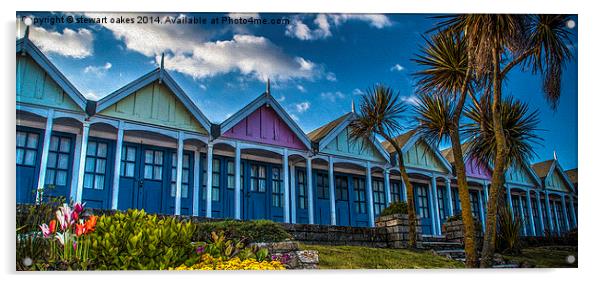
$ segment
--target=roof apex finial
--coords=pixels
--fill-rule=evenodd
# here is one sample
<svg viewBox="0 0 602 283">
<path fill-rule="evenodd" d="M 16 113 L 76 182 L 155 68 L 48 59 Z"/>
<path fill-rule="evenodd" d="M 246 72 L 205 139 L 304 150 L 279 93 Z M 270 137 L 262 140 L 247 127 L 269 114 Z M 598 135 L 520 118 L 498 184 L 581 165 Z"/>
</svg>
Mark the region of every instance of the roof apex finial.
<svg viewBox="0 0 602 283">
<path fill-rule="evenodd" d="M 269 94 L 270 94 L 270 80 L 271 79 L 267 78 L 266 89 L 266 93 Z"/>
<path fill-rule="evenodd" d="M 355 113 L 355 104 L 353 99 L 352 98 L 351 105 L 351 112 L 354 113 Z"/>
<path fill-rule="evenodd" d="M 553 151 L 553 156 L 554 160 L 558 160 L 556 150 Z"/>
<path fill-rule="evenodd" d="M 26 40 L 29 40 L 29 37 L 30 27 L 31 26 L 27 25 L 25 30 L 23 38 Z"/>
<path fill-rule="evenodd" d="M 164 52 L 162 52 L 161 56 L 160 69 L 163 70 L 164 68 Z"/>
</svg>

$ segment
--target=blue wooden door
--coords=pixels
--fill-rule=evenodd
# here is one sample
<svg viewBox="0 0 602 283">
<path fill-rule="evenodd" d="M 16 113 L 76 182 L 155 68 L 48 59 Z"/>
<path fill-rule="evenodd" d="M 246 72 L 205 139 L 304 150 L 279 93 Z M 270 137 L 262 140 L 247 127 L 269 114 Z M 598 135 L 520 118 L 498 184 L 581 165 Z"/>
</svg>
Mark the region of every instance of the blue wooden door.
<svg viewBox="0 0 602 283">
<path fill-rule="evenodd" d="M 182 157 L 182 169 L 181 192 L 181 198 L 180 215 L 192 215 L 192 191 L 194 176 L 193 177 L 194 172 L 193 168 L 194 160 L 193 153 L 189 151 L 184 151 Z M 170 159 L 169 163 L 171 164 L 170 177 L 170 187 L 169 196 L 167 199 L 167 210 L 163 213 L 170 214 L 174 214 L 175 212 L 177 168 L 177 153 L 175 150 L 171 150 Z"/>
<path fill-rule="evenodd" d="M 111 209 L 111 204 L 112 191 L 111 189 L 113 172 L 113 161 L 114 155 L 113 153 L 114 145 L 113 141 L 90 137 L 87 145 L 86 158 L 84 168 L 84 174 L 82 194 L 82 202 L 85 202 L 87 207 L 103 209 Z"/>
<path fill-rule="evenodd" d="M 539 212 L 537 208 L 537 200 L 535 197 L 531 197 L 531 206 L 534 223 L 535 233 L 537 235 L 543 235 L 543 232 L 541 228 L 541 224 L 539 220 Z"/>
<path fill-rule="evenodd" d="M 295 173 L 296 175 L 296 190 L 295 188 L 296 195 L 292 198 L 296 203 L 296 223 L 309 223 L 308 197 L 307 182 L 307 177 L 306 170 L 302 169 L 297 169 Z"/>
<path fill-rule="evenodd" d="M 420 224 L 422 228 L 422 234 L 428 235 L 432 235 L 432 222 L 429 204 L 429 199 L 428 186 L 423 184 L 413 183 L 414 192 L 415 196 L 415 203 L 417 215 L 420 217 Z"/>
<path fill-rule="evenodd" d="M 352 226 L 365 227 L 369 225 L 368 205 L 367 198 L 366 183 L 365 178 L 361 177 L 353 177 L 353 189 L 352 187 L 353 193 L 351 199 L 353 206 L 353 213 L 351 219 Z"/>
<path fill-rule="evenodd" d="M 223 161 L 223 172 L 226 172 L 226 174 L 222 174 L 223 179 L 221 184 L 225 184 L 225 189 L 222 194 L 223 212 L 222 218 L 234 218 L 235 216 L 234 197 L 235 199 L 235 160 L 231 158 L 224 158 Z M 243 178 L 241 173 L 241 187 L 242 189 L 243 184 L 242 180 Z M 241 171 L 242 173 L 242 163 L 241 165 Z"/>
<path fill-rule="evenodd" d="M 439 210 L 440 220 L 441 225 L 443 225 L 449 216 L 450 216 L 448 211 L 449 203 L 447 197 L 446 188 L 444 187 L 437 187 L 437 198 Z"/>
<path fill-rule="evenodd" d="M 224 180 L 222 180 L 224 174 L 221 173 L 224 172 L 222 167 L 224 160 L 222 157 L 213 155 L 212 164 L 212 180 L 210 185 L 211 189 L 211 194 L 212 218 L 222 218 L 224 209 Z M 205 155 L 201 160 L 202 165 L 203 169 L 203 183 L 201 195 L 202 196 L 199 205 L 201 209 L 201 217 L 206 215 L 207 175 L 207 160 Z"/>
<path fill-rule="evenodd" d="M 16 199 L 17 203 L 34 203 L 36 193 L 40 162 L 41 148 L 43 141 L 43 135 L 41 130 L 37 129 L 21 127 L 17 127 L 16 138 Z"/>
<path fill-rule="evenodd" d="M 349 181 L 347 176 L 341 176 L 335 175 L 335 198 L 336 220 L 336 224 L 340 226 L 352 226 L 350 206 L 349 185 Z"/>
<path fill-rule="evenodd" d="M 374 213 L 375 217 L 378 217 L 382 211 L 383 210 L 385 209 L 386 205 L 386 194 L 384 186 L 384 182 L 382 179 L 378 179 L 374 178 L 373 181 L 372 187 L 373 191 L 374 209 Z"/>
<path fill-rule="evenodd" d="M 140 150 L 140 145 L 125 143 L 122 147 L 119 184 L 118 201 L 117 206 L 119 210 L 135 209 L 138 208 L 138 201 L 140 162 L 139 163 L 140 158 L 139 154 Z"/>
<path fill-rule="evenodd" d="M 330 207 L 329 188 L 329 183 L 328 174 L 323 171 L 314 171 L 314 186 L 315 190 L 314 197 L 315 208 L 314 214 L 315 220 L 314 224 L 331 225 Z"/>
<path fill-rule="evenodd" d="M 142 176 L 139 188 L 139 192 L 138 207 L 149 213 L 162 213 L 166 210 L 167 204 L 168 194 L 164 194 L 167 188 L 168 175 L 166 165 L 171 164 L 167 162 L 167 156 L 168 150 L 161 148 L 143 145 L 141 147 L 142 159 L 141 174 Z"/>
<path fill-rule="evenodd" d="M 273 164 L 269 166 L 270 175 L 269 186 L 269 191 L 268 200 L 270 203 L 269 209 L 270 219 L 279 222 L 284 222 L 284 183 L 283 170 L 281 166 Z"/>
<path fill-rule="evenodd" d="M 267 166 L 259 163 L 249 162 L 249 176 L 246 188 L 245 197 L 245 201 L 246 219 L 268 219 L 268 209 L 266 201 L 267 199 Z"/>
<path fill-rule="evenodd" d="M 46 171 L 44 191 L 44 200 L 47 200 L 51 197 L 64 197 L 67 202 L 69 202 L 69 196 L 73 167 L 73 161 L 74 139 L 75 135 L 57 132 L 53 132 L 51 138 L 49 147 Z"/>
</svg>

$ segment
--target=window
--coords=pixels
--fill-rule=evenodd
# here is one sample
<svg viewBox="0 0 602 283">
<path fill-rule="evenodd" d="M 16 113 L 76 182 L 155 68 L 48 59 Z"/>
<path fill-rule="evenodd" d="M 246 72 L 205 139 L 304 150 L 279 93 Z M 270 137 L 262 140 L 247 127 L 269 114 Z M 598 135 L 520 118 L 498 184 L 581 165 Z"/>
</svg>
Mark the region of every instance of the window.
<svg viewBox="0 0 602 283">
<path fill-rule="evenodd" d="M 281 173 L 281 168 L 277 167 L 272 167 L 272 206 L 275 207 L 282 207 L 283 199 L 283 188 L 282 190 L 283 183 Z"/>
<path fill-rule="evenodd" d="M 556 201 L 555 204 L 558 217 L 559 226 L 561 231 L 565 231 L 567 230 L 566 223 L 563 210 L 561 201 Z"/>
<path fill-rule="evenodd" d="M 84 188 L 89 189 L 103 190 L 105 185 L 105 180 L 107 164 L 107 158 L 108 144 L 103 142 L 89 141 L 87 148 L 84 175 Z"/>
<path fill-rule="evenodd" d="M 474 192 L 474 191 L 469 193 L 470 199 L 471 208 L 473 217 L 480 217 L 480 207 L 478 201 L 478 192 Z"/>
<path fill-rule="evenodd" d="M 386 199 L 384 186 L 384 182 L 380 180 L 373 180 L 373 193 L 374 203 L 375 215 L 379 215 L 381 212 L 386 206 Z"/>
<path fill-rule="evenodd" d="M 163 158 L 163 151 L 155 150 L 148 150 L 148 149 L 144 151 L 144 178 L 148 180 L 158 180 L 158 181 L 162 180 Z"/>
<path fill-rule="evenodd" d="M 134 177 L 135 172 L 136 154 L 136 149 L 135 147 L 127 146 L 123 146 L 122 148 L 121 161 L 120 172 L 120 176 L 125 177 Z"/>
<path fill-rule="evenodd" d="M 45 184 L 50 185 L 63 186 L 67 185 L 68 171 L 70 163 L 71 142 L 71 138 L 66 137 L 52 136 L 51 138 L 48 156 Z"/>
<path fill-rule="evenodd" d="M 545 199 L 539 199 L 540 202 L 542 210 L 542 214 L 544 225 L 543 230 L 546 231 L 546 230 L 551 231 L 551 227 L 548 226 L 550 225 L 549 223 L 547 207 L 545 204 Z"/>
<path fill-rule="evenodd" d="M 40 134 L 28 132 L 18 131 L 16 133 L 16 165 L 32 166 L 36 166 L 36 161 L 38 149 L 39 135 Z"/>
<path fill-rule="evenodd" d="M 298 205 L 299 209 L 306 209 L 307 207 L 307 201 L 308 203 L 307 197 L 306 172 L 301 171 L 297 171 L 298 196 Z"/>
<path fill-rule="evenodd" d="M 337 176 L 335 178 L 335 199 L 338 201 L 348 201 L 349 198 L 348 193 L 348 182 L 347 177 Z"/>
<path fill-rule="evenodd" d="M 211 197 L 212 201 L 220 201 L 220 180 L 221 172 L 220 163 L 221 165 L 220 159 L 215 159 L 215 157 L 212 161 L 212 172 Z M 205 167 L 203 170 L 203 186 L 204 188 L 202 194 L 202 199 L 205 200 L 206 198 L 207 175 L 207 170 Z"/>
<path fill-rule="evenodd" d="M 437 192 L 438 204 L 440 219 L 443 220 L 447 219 L 450 216 L 448 215 L 447 214 L 447 209 L 445 209 L 446 205 L 445 203 L 445 199 L 444 195 L 446 191 L 445 188 L 441 187 L 437 187 Z"/>
<path fill-rule="evenodd" d="M 227 161 L 227 189 L 234 190 L 235 188 L 235 165 L 233 161 Z"/>
<path fill-rule="evenodd" d="M 182 169 L 181 192 L 181 198 L 188 198 L 189 183 L 190 181 L 189 176 L 190 178 L 190 155 L 186 154 L 182 154 Z M 177 168 L 177 153 L 172 153 L 172 158 L 171 181 L 171 194 L 170 192 L 171 197 L 175 197 L 176 195 Z"/>
<path fill-rule="evenodd" d="M 456 189 L 452 191 L 453 209 L 453 211 L 454 215 L 458 215 L 461 213 L 461 209 L 459 197 L 459 193 L 458 189 Z"/>
<path fill-rule="evenodd" d="M 329 199 L 329 182 L 328 175 L 323 173 L 317 173 L 316 176 L 316 187 L 318 195 L 317 197 L 320 199 Z"/>
<path fill-rule="evenodd" d="M 365 180 L 357 177 L 353 179 L 354 185 L 354 194 L 355 196 L 354 205 L 356 213 L 363 214 L 367 213 L 366 212 L 366 199 L 365 184 Z"/>
<path fill-rule="evenodd" d="M 512 206 L 513 216 L 515 217 L 519 217 L 520 219 L 520 213 L 518 201 L 518 196 L 513 195 L 511 196 Z M 472 199 L 471 197 L 471 201 L 472 203 Z M 474 209 L 473 210 L 474 212 Z"/>
<path fill-rule="evenodd" d="M 391 191 L 391 201 L 394 202 L 400 202 L 401 200 L 401 185 L 399 182 L 395 182 L 391 181 L 390 185 Z"/>
<path fill-rule="evenodd" d="M 537 207 L 537 199 L 535 198 L 531 198 L 531 205 L 532 213 L 534 221 L 535 230 L 537 231 L 541 230 L 539 219 L 539 215 Z"/>
<path fill-rule="evenodd" d="M 251 165 L 251 174 L 250 176 L 251 186 L 250 191 L 265 192 L 266 190 L 266 167 L 261 165 Z"/>
<path fill-rule="evenodd" d="M 416 207 L 418 214 L 420 218 L 430 218 L 429 208 L 428 201 L 428 190 L 426 186 L 419 184 L 414 184 L 413 187 L 415 188 L 416 194 Z"/>
</svg>

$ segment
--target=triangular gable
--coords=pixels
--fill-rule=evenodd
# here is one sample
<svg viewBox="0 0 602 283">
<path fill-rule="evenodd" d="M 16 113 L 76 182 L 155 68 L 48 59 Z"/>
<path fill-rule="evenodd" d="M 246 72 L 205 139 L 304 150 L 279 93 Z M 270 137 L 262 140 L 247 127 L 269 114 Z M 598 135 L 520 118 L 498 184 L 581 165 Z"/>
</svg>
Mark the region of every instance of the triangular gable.
<svg viewBox="0 0 602 283">
<path fill-rule="evenodd" d="M 510 183 L 532 185 L 537 187 L 541 187 L 541 183 L 536 173 L 532 169 L 531 167 L 521 163 L 519 164 L 515 164 L 509 167 L 506 171 L 506 182 Z"/>
<path fill-rule="evenodd" d="M 555 160 L 551 167 L 549 172 L 544 180 L 546 189 L 566 191 L 564 192 L 575 192 L 574 187 L 569 177 L 561 167 L 557 160 Z"/>
<path fill-rule="evenodd" d="M 198 132 L 208 135 L 211 130 L 211 124 L 209 121 L 188 96 L 163 68 L 158 68 L 153 71 L 141 77 L 98 101 L 96 108 L 97 113 L 120 118 L 137 120 L 143 122 L 154 123 L 170 127 Z"/>
<path fill-rule="evenodd" d="M 429 170 L 434 170 L 447 173 L 452 172 L 451 164 L 442 156 L 440 151 L 421 137 L 421 134 L 417 133 L 412 135 L 403 146 L 401 149 L 404 156 L 405 165 L 409 167 L 416 167 Z"/>
<path fill-rule="evenodd" d="M 37 88 L 38 91 L 42 91 L 43 95 L 56 95 L 49 104 L 45 101 L 39 100 L 44 105 L 50 105 L 59 107 L 63 106 L 67 108 L 72 108 L 71 105 L 75 104 L 79 110 L 86 111 L 87 100 L 69 81 L 56 67 L 28 38 L 28 31 L 26 31 L 26 36 L 16 41 L 16 54 L 27 55 L 32 59 L 35 64 L 29 64 L 28 65 L 34 69 L 39 67 L 50 79 L 52 85 L 46 85 L 43 83 L 39 84 L 44 85 L 43 89 Z M 19 80 L 19 74 L 17 74 L 17 99 L 20 100 L 20 95 L 24 90 L 20 90 L 21 85 L 27 83 Z M 18 59 L 16 64 L 28 64 L 27 60 L 22 60 Z M 19 71 L 19 66 L 17 66 L 17 71 Z M 27 100 L 24 96 L 22 99 Z M 56 92 L 60 89 L 60 93 Z M 62 94 L 66 94 L 66 97 Z"/>
<path fill-rule="evenodd" d="M 301 129 L 292 119 L 274 98 L 270 94 L 266 92 L 247 105 L 236 113 L 223 122 L 220 126 L 220 135 L 225 137 L 242 140 L 286 147 L 300 150 L 311 149 L 311 144 L 308 138 Z"/>
<path fill-rule="evenodd" d="M 381 144 L 373 136 L 371 140 L 366 139 L 360 140 L 356 140 L 351 137 L 349 131 L 349 125 L 357 116 L 352 112 L 346 114 L 345 119 L 332 128 L 323 138 L 319 140 L 318 147 L 319 151 L 352 157 L 358 157 L 378 162 L 387 162 L 389 158 L 387 152 Z"/>
<path fill-rule="evenodd" d="M 468 144 L 466 143 L 461 144 L 464 156 L 464 160 L 466 172 L 467 176 L 480 179 L 490 180 L 492 176 L 493 167 L 489 164 L 484 165 L 480 162 L 469 154 L 468 153 Z M 453 149 L 451 147 L 440 152 L 450 164 L 454 167 Z"/>
</svg>

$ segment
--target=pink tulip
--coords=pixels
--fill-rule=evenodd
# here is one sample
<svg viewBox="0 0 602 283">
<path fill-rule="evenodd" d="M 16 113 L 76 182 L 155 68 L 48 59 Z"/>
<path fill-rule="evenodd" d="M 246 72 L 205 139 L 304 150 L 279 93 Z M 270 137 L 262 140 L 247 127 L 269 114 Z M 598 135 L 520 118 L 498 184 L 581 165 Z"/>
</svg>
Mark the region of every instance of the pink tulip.
<svg viewBox="0 0 602 283">
<path fill-rule="evenodd" d="M 85 204 L 82 204 L 78 202 L 79 203 L 75 203 L 73 209 L 77 214 L 79 214 L 83 211 L 84 207 Z"/>
<path fill-rule="evenodd" d="M 40 226 L 40 227 L 42 231 L 44 238 L 48 238 L 51 234 L 49 226 L 47 224 L 43 224 L 41 225 Z"/>
</svg>

